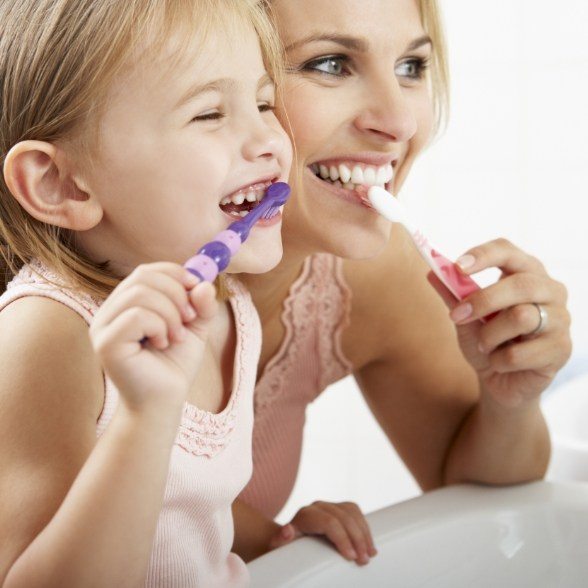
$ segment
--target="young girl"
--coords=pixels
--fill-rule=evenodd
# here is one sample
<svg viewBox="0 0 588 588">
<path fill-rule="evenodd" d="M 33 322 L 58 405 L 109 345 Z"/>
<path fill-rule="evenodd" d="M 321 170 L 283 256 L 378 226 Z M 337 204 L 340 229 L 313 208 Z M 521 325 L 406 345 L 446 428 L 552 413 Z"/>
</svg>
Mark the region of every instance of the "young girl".
<svg viewBox="0 0 588 588">
<path fill-rule="evenodd" d="M 0 471 L 0 585 L 7 586 L 246 586 L 246 566 L 231 550 L 233 534 L 230 506 L 251 475 L 252 396 L 260 342 L 259 322 L 248 297 L 234 279 L 227 282 L 231 305 L 216 302 L 213 287 L 194 278 L 180 265 L 256 202 L 271 182 L 287 179 L 291 155 L 288 140 L 273 114 L 275 74 L 279 56 L 273 33 L 256 2 L 244 0 L 124 0 L 4 0 L 0 6 L 0 150 L 4 174 L 0 187 L 0 243 L 9 284 L 0 299 Z M 258 223 L 229 267 L 229 272 L 265 272 L 281 258 L 280 217 Z"/>
</svg>

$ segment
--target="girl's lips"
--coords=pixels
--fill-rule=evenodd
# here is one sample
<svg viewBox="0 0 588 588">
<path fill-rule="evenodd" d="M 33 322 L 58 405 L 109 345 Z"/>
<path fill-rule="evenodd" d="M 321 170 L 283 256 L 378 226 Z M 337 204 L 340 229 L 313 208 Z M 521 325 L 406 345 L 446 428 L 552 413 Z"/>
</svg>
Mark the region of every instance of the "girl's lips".
<svg viewBox="0 0 588 588">
<path fill-rule="evenodd" d="M 282 212 L 281 210 L 270 219 L 260 219 L 253 225 L 253 229 L 258 228 L 264 228 L 273 226 L 277 224 L 282 221 Z M 221 210 L 226 218 L 230 220 L 230 224 L 236 222 L 241 219 L 235 217 L 228 214 Z"/>
</svg>

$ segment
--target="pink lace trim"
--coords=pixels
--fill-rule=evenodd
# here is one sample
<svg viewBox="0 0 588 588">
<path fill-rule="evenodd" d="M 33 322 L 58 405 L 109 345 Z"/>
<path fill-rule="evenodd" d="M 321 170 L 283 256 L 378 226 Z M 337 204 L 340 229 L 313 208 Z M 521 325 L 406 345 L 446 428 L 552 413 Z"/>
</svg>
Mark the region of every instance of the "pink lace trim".
<svg viewBox="0 0 588 588">
<path fill-rule="evenodd" d="M 292 285 L 285 301 L 282 316 L 282 321 L 285 328 L 285 336 L 279 351 L 268 363 L 256 389 L 255 400 L 256 412 L 269 406 L 293 388 L 299 358 L 302 351 L 315 347 L 319 357 L 318 389 L 310 392 L 307 401 L 311 402 L 325 387 L 352 372 L 352 365 L 344 355 L 341 345 L 341 337 L 350 320 L 351 292 L 344 280 L 342 272 L 342 260 L 329 254 L 317 254 L 306 259 L 301 275 Z"/>
<path fill-rule="evenodd" d="M 189 453 L 200 456 L 214 457 L 228 444 L 236 423 L 236 413 L 239 400 L 245 390 L 254 386 L 255 369 L 251 366 L 257 365 L 259 346 L 251 345 L 249 339 L 261 340 L 259 321 L 249 294 L 237 280 L 227 275 L 227 280 L 231 293 L 230 301 L 234 312 L 237 336 L 233 378 L 233 392 L 225 409 L 217 414 L 202 410 L 194 405 L 186 403 L 176 441 L 177 445 Z M 252 377 L 247 379 L 247 369 Z M 254 337 L 257 331 L 259 337 Z"/>
<path fill-rule="evenodd" d="M 228 444 L 235 425 L 238 402 L 244 388 L 254 386 L 255 369 L 251 367 L 257 365 L 258 359 L 259 345 L 250 345 L 247 339 L 252 338 L 259 342 L 261 338 L 259 320 L 249 294 L 237 280 L 228 277 L 227 283 L 231 292 L 230 302 L 234 313 L 237 333 L 237 341 L 234 366 L 233 392 L 225 409 L 217 414 L 201 410 L 186 402 L 176 440 L 176 444 L 189 453 L 200 456 L 214 457 Z M 79 314 L 89 323 L 96 312 L 102 301 L 90 295 L 68 287 L 65 281 L 38 260 L 34 260 L 29 264 L 24 266 L 7 286 L 7 291 L 17 287 L 34 286 L 34 290 L 27 290 L 24 295 L 46 295 L 67 305 Z M 118 399 L 118 391 L 110 379 L 105 376 L 105 398 L 104 407 L 97 424 L 97 435 L 101 435 L 112 418 Z M 243 376 L 248 365 L 251 375 L 250 382 Z M 81 306 L 86 312 L 80 313 L 76 305 Z"/>
</svg>

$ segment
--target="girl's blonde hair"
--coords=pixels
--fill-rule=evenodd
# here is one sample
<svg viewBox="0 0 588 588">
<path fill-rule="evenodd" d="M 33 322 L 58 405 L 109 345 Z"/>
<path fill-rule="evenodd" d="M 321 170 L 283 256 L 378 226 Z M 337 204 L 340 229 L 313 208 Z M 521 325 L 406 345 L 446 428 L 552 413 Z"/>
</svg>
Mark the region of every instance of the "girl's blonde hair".
<svg viewBox="0 0 588 588">
<path fill-rule="evenodd" d="M 101 109 L 115 76 L 137 58 L 140 48 L 145 47 L 150 56 L 156 54 L 171 39 L 181 38 L 181 48 L 185 48 L 195 39 L 200 42 L 211 31 L 233 27 L 237 30 L 248 22 L 258 34 L 266 68 L 275 81 L 280 76 L 282 62 L 281 47 L 267 15 L 266 0 L 0 0 L 0 168 L 13 145 L 26 140 L 70 143 L 90 162 L 97 135 L 96 131 Z M 9 193 L 4 177 L 0 173 L 0 294 L 14 274 L 36 257 L 67 278 L 78 288 L 98 297 L 106 297 L 121 279 L 108 271 L 108 264 L 95 264 L 75 249 L 75 234 L 70 231 L 40 222 L 28 214 Z"/>
</svg>

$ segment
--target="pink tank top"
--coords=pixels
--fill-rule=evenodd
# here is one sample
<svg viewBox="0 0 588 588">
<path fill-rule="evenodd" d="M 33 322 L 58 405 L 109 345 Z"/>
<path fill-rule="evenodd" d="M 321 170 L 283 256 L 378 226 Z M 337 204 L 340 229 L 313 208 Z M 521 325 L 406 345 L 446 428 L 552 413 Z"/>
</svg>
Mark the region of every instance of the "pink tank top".
<svg viewBox="0 0 588 588">
<path fill-rule="evenodd" d="M 291 287 L 283 308 L 282 319 L 286 333 L 279 351 L 267 364 L 255 390 L 255 421 L 253 439 L 253 477 L 239 498 L 273 520 L 283 507 L 292 491 L 299 468 L 306 408 L 328 385 L 352 372 L 352 366 L 341 350 L 341 335 L 349 323 L 351 293 L 344 280 L 342 272 L 342 260 L 329 254 L 317 254 L 306 259 L 301 275 Z"/>
<path fill-rule="evenodd" d="M 240 587 L 249 585 L 248 571 L 243 561 L 231 551 L 234 532 L 231 505 L 250 478 L 252 470 L 251 446 L 253 419 L 253 393 L 261 340 L 261 331 L 258 316 L 248 294 L 238 281 L 229 277 L 227 281 L 231 294 L 230 302 L 235 320 L 237 339 L 233 377 L 233 390 L 227 406 L 221 413 L 213 414 L 186 403 L 171 458 L 163 506 L 159 519 L 147 578 L 146 586 L 155 588 L 204 587 Z M 43 296 L 59 301 L 76 312 L 89 324 L 102 301 L 69 290 L 56 284 L 62 284 L 61 280 L 40 263 L 34 262 L 20 270 L 0 299 L 0 311 L 14 300 L 26 296 Z M 105 393 L 103 410 L 97 422 L 97 437 L 101 436 L 111 420 L 118 402 L 118 392 L 112 382 L 105 376 Z"/>
</svg>

